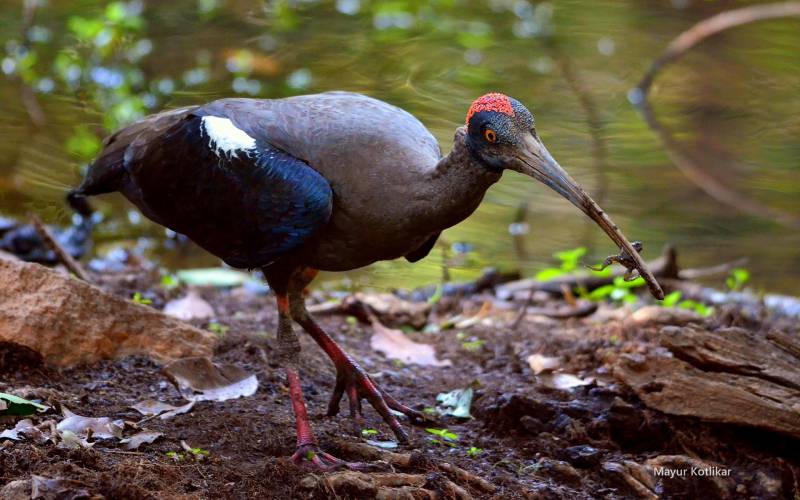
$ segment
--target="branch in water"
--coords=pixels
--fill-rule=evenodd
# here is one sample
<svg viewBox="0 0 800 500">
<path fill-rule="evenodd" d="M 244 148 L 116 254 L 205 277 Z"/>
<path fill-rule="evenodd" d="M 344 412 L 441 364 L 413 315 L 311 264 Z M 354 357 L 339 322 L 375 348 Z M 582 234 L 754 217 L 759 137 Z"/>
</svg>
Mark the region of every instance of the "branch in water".
<svg viewBox="0 0 800 500">
<path fill-rule="evenodd" d="M 779 18 L 800 16 L 800 2 L 788 2 L 783 3 L 754 6 L 723 12 L 698 23 L 675 38 L 652 64 L 632 94 L 631 101 L 639 110 L 648 126 L 659 138 L 673 164 L 692 182 L 717 201 L 753 215 L 774 220 L 787 227 L 800 228 L 800 218 L 746 197 L 723 184 L 706 172 L 686 153 L 681 150 L 678 143 L 667 130 L 657 119 L 647 99 L 649 90 L 656 76 L 663 67 L 677 59 L 704 39 L 731 28 L 754 22 Z"/>
<path fill-rule="evenodd" d="M 639 101 L 646 99 L 647 94 L 656 76 L 663 67 L 679 58 L 686 52 L 707 38 L 726 30 L 742 25 L 760 21 L 788 17 L 800 17 L 800 2 L 785 2 L 747 7 L 723 12 L 700 22 L 683 32 L 671 42 L 658 58 L 653 62 L 650 68 L 637 86 Z"/>
</svg>

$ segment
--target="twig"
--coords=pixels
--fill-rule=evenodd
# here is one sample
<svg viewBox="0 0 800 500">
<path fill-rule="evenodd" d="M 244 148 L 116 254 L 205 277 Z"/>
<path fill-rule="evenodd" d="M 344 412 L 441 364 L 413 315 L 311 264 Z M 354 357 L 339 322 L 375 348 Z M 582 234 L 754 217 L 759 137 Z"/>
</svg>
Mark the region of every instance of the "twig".
<svg viewBox="0 0 800 500">
<path fill-rule="evenodd" d="M 30 219 L 34 227 L 44 242 L 54 253 L 57 259 L 64 264 L 68 271 L 72 273 L 80 279 L 89 283 L 92 282 L 91 278 L 78 262 L 61 246 L 36 214 L 31 214 Z"/>
<path fill-rule="evenodd" d="M 726 11 L 699 22 L 675 38 L 652 64 L 650 68 L 641 80 L 637 87 L 642 99 L 645 98 L 655 77 L 663 67 L 677 59 L 697 44 L 709 37 L 735 27 L 759 21 L 788 17 L 800 16 L 800 2 L 778 3 L 752 6 Z"/>
</svg>

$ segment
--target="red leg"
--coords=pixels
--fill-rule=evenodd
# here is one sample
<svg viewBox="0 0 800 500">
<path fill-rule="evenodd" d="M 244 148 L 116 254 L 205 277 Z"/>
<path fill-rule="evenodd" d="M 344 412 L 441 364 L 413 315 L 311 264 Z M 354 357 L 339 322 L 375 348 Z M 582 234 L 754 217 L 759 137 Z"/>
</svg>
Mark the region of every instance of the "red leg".
<svg viewBox="0 0 800 500">
<path fill-rule="evenodd" d="M 328 409 L 329 417 L 338 414 L 340 401 L 344 394 L 348 395 L 350 414 L 359 426 L 362 420 L 361 411 L 361 398 L 366 399 L 390 427 L 400 442 L 408 442 L 408 436 L 391 410 L 405 414 L 413 422 L 423 422 L 428 420 L 424 415 L 400 403 L 376 385 L 365 372 L 313 319 L 306 310 L 301 290 L 314 276 L 315 271 L 303 271 L 300 277 L 305 283 L 301 286 L 295 286 L 290 293 L 290 305 L 292 309 L 292 316 L 326 353 L 333 362 L 337 371 L 337 380 Z"/>
<path fill-rule="evenodd" d="M 368 467 L 364 464 L 344 461 L 325 452 L 320 449 L 313 434 L 303 396 L 299 376 L 293 368 L 285 368 L 290 390 L 290 396 L 296 420 L 297 444 L 296 450 L 292 457 L 293 462 L 298 465 L 309 465 L 321 471 L 329 471 L 343 469 L 364 469 Z"/>
<path fill-rule="evenodd" d="M 296 425 L 297 447 L 292 459 L 297 465 L 307 465 L 322 471 L 327 471 L 341 469 L 365 469 L 365 464 L 347 462 L 337 458 L 323 451 L 319 447 L 313 432 L 304 399 L 299 376 L 295 368 L 299 351 L 299 344 L 292 330 L 288 299 L 286 294 L 278 294 L 277 299 L 279 314 L 279 321 L 277 353 L 280 361 L 284 364 L 292 406 L 295 416 Z"/>
</svg>

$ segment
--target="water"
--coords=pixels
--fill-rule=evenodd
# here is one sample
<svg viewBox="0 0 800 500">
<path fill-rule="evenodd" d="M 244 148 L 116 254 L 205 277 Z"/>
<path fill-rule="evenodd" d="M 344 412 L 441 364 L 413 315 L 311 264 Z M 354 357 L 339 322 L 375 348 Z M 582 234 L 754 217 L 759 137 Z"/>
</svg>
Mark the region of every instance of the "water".
<svg viewBox="0 0 800 500">
<path fill-rule="evenodd" d="M 110 130 L 151 111 L 233 95 L 275 97 L 337 89 L 362 92 L 406 108 L 428 126 L 447 151 L 472 99 L 491 90 L 515 96 L 533 111 L 540 135 L 559 162 L 601 203 L 630 238 L 644 240 L 646 258 L 656 257 L 667 242 L 677 245 L 684 266 L 706 266 L 747 256 L 754 286 L 774 292 L 800 293 L 800 230 L 712 199 L 674 166 L 658 139 L 628 101 L 628 93 L 669 40 L 693 23 L 722 10 L 720 2 L 573 0 L 537 4 L 525 1 L 466 2 L 462 0 L 369 2 L 359 0 L 268 2 L 249 0 L 174 0 L 170 2 L 30 1 L 4 2 L 0 10 L 0 40 L 3 48 L 0 83 L 0 214 L 19 216 L 34 210 L 49 222 L 67 223 L 70 216 L 62 201 L 64 191 L 79 182 L 80 172 Z M 650 96 L 656 115 L 686 154 L 737 195 L 800 219 L 800 51 L 800 20 L 771 21 L 738 28 L 710 39 L 659 75 Z M 440 279 L 445 259 L 453 279 L 470 279 L 486 265 L 532 273 L 551 264 L 553 251 L 588 245 L 590 262 L 616 251 L 604 234 L 563 199 L 529 179 L 509 172 L 487 195 L 484 204 L 469 220 L 444 233 L 443 244 L 421 263 L 383 262 L 344 277 L 375 288 L 407 287 Z M 164 230 L 140 217 L 119 195 L 108 195 L 95 204 L 108 216 L 96 235 L 100 252 L 150 236 L 152 254 L 170 268 L 215 264 L 215 260 L 197 249 L 176 250 L 164 242 Z M 508 231 L 527 201 L 527 217 L 512 230 L 530 229 L 516 238 Z"/>
</svg>

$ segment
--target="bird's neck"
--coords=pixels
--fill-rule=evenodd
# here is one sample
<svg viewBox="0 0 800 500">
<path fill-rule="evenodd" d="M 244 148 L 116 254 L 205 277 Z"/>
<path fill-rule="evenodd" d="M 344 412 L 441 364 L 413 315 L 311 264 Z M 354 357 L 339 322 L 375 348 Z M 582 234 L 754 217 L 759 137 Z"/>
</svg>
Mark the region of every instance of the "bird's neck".
<svg viewBox="0 0 800 500">
<path fill-rule="evenodd" d="M 475 159 L 468 149 L 466 142 L 466 132 L 465 127 L 460 127 L 455 134 L 453 147 L 449 154 L 442 158 L 431 172 L 426 184 L 426 194 L 429 200 L 436 200 L 438 223 L 443 226 L 435 229 L 441 230 L 456 224 L 470 215 L 478 206 L 489 187 L 500 179 L 502 172 L 491 170 Z"/>
</svg>

